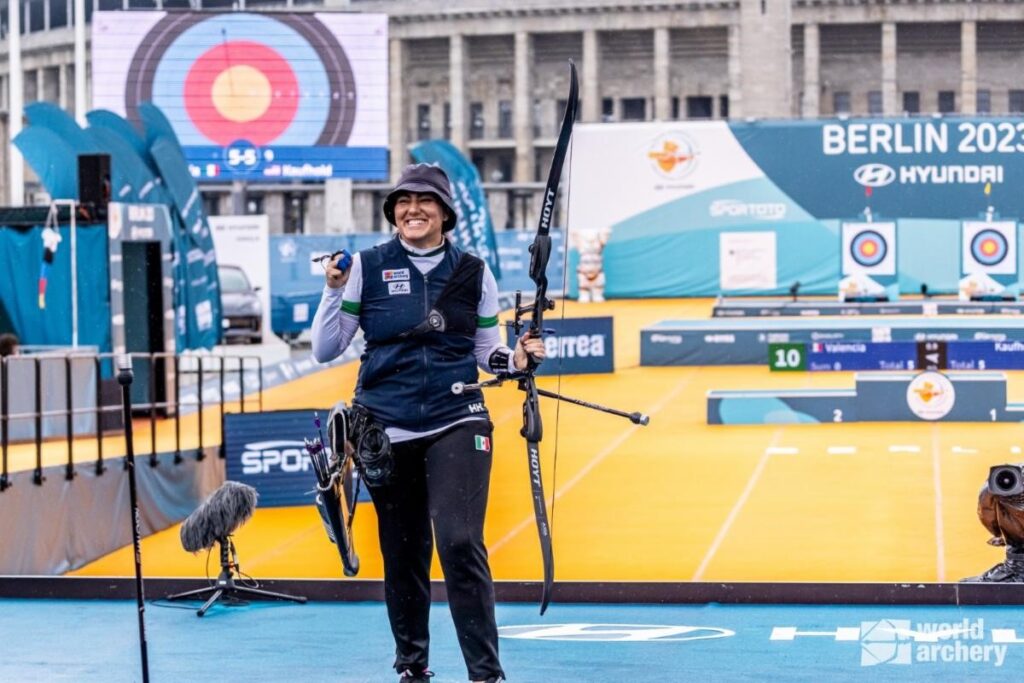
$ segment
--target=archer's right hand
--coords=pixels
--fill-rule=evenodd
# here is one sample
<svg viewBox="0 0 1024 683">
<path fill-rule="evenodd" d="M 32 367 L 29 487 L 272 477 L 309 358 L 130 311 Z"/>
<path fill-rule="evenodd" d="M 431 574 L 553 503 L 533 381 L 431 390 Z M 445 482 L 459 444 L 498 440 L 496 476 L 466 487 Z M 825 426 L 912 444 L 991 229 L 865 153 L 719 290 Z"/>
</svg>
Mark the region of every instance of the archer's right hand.
<svg viewBox="0 0 1024 683">
<path fill-rule="evenodd" d="M 344 251 L 332 258 L 325 270 L 325 278 L 328 287 L 334 289 L 343 287 L 348 280 L 351 269 L 351 257 Z M 339 269 L 339 261 L 344 261 L 348 264 L 345 270 Z"/>
</svg>

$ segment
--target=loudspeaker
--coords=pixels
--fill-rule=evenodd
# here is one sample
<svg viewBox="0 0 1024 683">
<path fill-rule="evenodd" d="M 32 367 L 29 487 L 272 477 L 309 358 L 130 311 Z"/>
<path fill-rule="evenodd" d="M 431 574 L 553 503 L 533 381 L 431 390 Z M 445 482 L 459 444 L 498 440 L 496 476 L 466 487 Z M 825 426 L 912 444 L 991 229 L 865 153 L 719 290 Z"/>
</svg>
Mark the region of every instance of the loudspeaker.
<svg viewBox="0 0 1024 683">
<path fill-rule="evenodd" d="M 110 156 L 106 154 L 80 154 L 78 158 L 78 199 L 80 204 L 87 208 L 90 215 L 96 217 L 106 217 L 107 205 L 111 198 L 111 165 Z"/>
</svg>

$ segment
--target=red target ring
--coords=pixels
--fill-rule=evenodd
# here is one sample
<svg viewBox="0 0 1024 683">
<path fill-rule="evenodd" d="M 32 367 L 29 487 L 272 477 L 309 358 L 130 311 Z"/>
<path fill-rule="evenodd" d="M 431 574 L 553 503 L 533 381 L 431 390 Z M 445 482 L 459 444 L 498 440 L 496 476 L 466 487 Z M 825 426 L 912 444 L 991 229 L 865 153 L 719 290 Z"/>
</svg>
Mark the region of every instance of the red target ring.
<svg viewBox="0 0 1024 683">
<path fill-rule="evenodd" d="M 226 146 L 240 139 L 245 139 L 258 146 L 267 144 L 283 133 L 293 121 L 299 102 L 298 81 L 289 63 L 272 48 L 250 41 L 230 41 L 211 48 L 194 62 L 185 79 L 183 97 L 189 116 L 198 129 L 216 143 Z"/>
</svg>

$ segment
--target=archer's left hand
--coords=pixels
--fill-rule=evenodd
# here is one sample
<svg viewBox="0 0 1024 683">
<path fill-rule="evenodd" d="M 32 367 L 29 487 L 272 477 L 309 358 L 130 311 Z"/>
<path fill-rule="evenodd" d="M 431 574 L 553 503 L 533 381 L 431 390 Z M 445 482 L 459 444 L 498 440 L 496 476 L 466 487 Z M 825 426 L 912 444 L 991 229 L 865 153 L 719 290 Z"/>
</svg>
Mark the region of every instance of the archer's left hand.
<svg viewBox="0 0 1024 683">
<path fill-rule="evenodd" d="M 532 356 L 534 360 L 538 364 L 543 361 L 546 356 L 546 351 L 543 339 L 534 337 L 528 332 L 517 340 L 515 348 L 513 361 L 514 365 L 517 370 L 525 370 L 528 366 L 529 357 Z"/>
</svg>

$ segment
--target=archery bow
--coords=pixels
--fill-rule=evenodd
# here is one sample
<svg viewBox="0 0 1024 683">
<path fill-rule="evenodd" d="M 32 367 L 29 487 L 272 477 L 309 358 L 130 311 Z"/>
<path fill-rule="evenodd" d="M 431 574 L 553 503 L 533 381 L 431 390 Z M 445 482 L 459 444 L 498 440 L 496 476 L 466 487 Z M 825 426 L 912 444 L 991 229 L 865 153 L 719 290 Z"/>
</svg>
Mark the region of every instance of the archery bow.
<svg viewBox="0 0 1024 683">
<path fill-rule="evenodd" d="M 547 397 L 625 418 L 638 425 L 648 425 L 649 417 L 638 412 L 629 413 L 541 389 L 536 386 L 535 372 L 539 364 L 530 356 L 526 369 L 510 373 L 500 373 L 493 379 L 471 384 L 457 382 L 450 387 L 453 394 L 460 394 L 466 391 L 501 385 L 506 381 L 514 380 L 518 382 L 518 388 L 526 394 L 523 406 L 523 425 L 521 433 L 526 442 L 533 503 L 541 547 L 544 575 L 540 613 L 544 614 L 550 602 L 554 578 L 554 566 L 551 533 L 543 487 L 540 463 L 540 443 L 544 434 L 539 405 L 539 397 Z M 559 183 L 578 107 L 578 83 L 575 65 L 570 61 L 570 91 L 545 190 L 537 233 L 530 247 L 531 257 L 529 274 L 537 289 L 532 303 L 522 304 L 522 292 L 516 292 L 514 321 L 510 324 L 517 339 L 527 326 L 531 337 L 541 338 L 545 331 L 543 324 L 545 312 L 554 308 L 554 302 L 547 298 L 547 269 L 551 248 L 550 230 Z M 557 471 L 557 454 L 553 466 Z"/>
<path fill-rule="evenodd" d="M 529 332 L 532 337 L 541 338 L 544 332 L 543 321 L 545 312 L 554 308 L 554 302 L 547 298 L 547 269 L 551 248 L 550 229 L 564 161 L 566 156 L 578 108 L 578 80 L 575 66 L 570 60 L 570 90 L 544 193 L 537 233 L 529 249 L 531 256 L 529 276 L 536 286 L 535 298 L 531 304 L 521 305 L 521 294 L 517 293 L 513 327 L 517 339 L 525 324 L 524 315 L 530 315 Z M 539 405 L 539 397 L 535 379 L 536 362 L 531 356 L 527 367 L 519 379 L 519 388 L 526 393 L 523 406 L 524 423 L 521 433 L 526 441 L 533 503 L 541 547 L 544 574 L 540 613 L 544 614 L 550 601 L 554 578 L 554 565 L 551 532 L 543 489 L 539 447 L 543 434 L 543 428 Z"/>
</svg>

